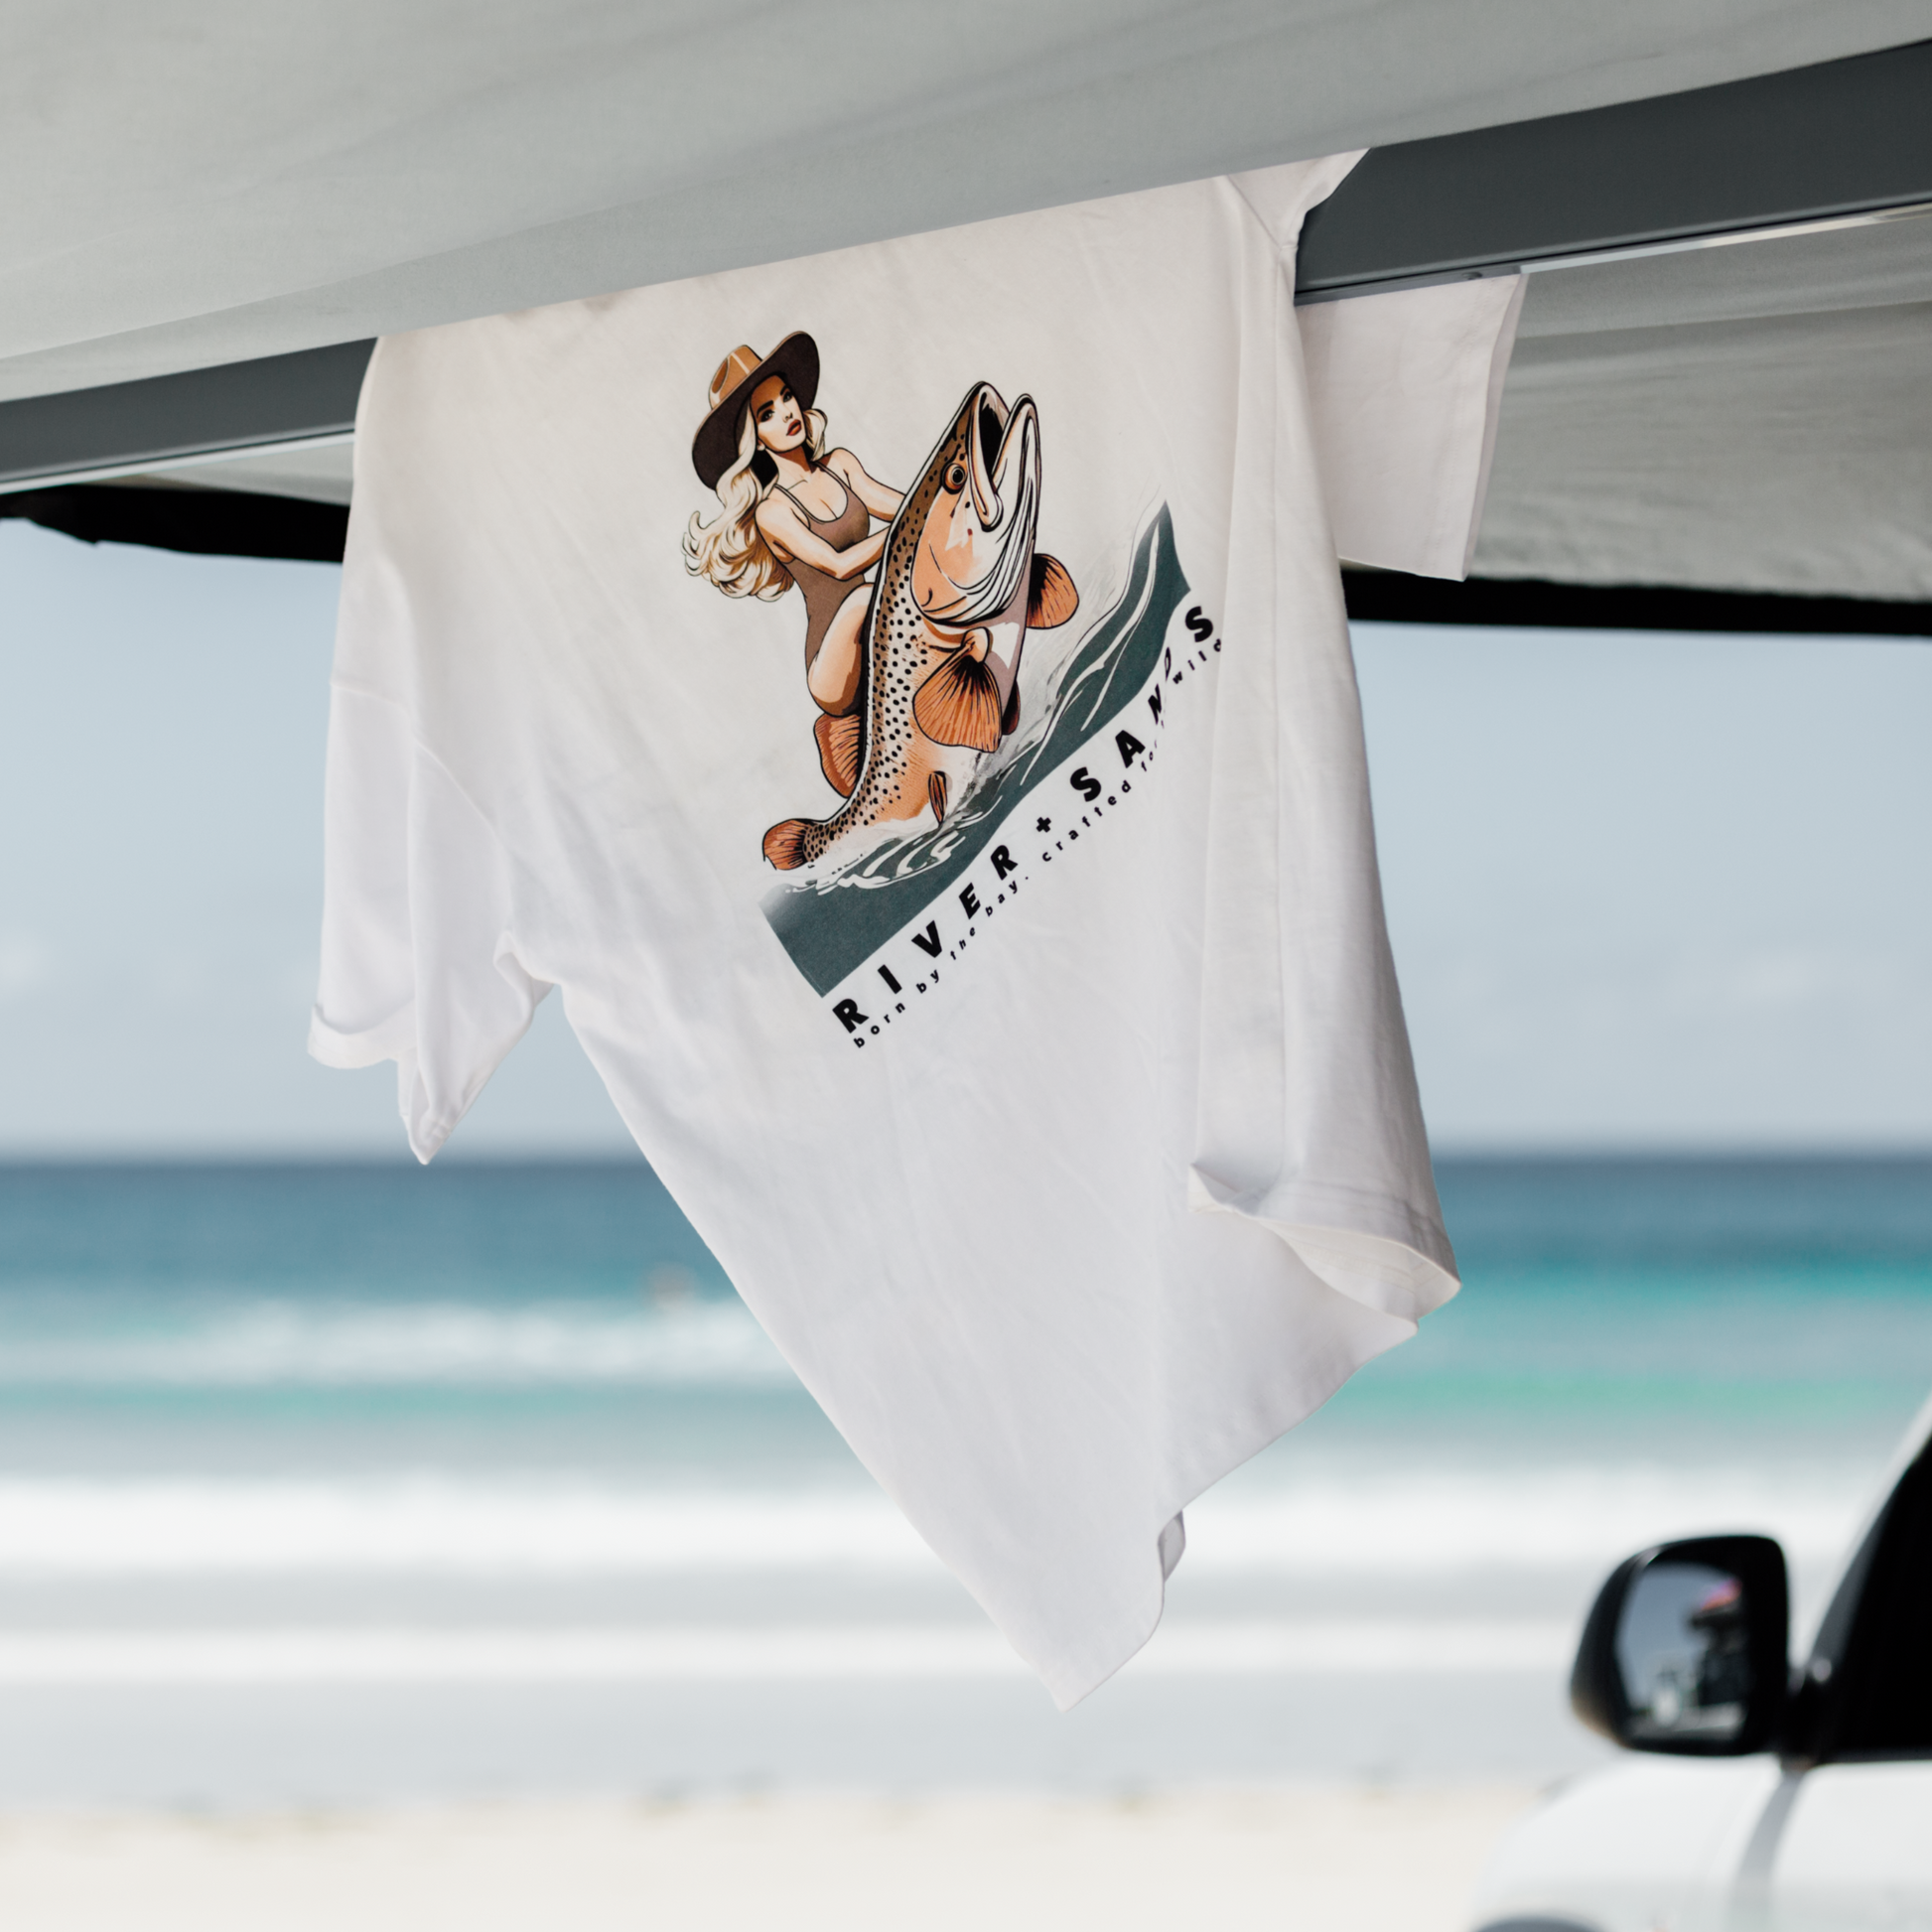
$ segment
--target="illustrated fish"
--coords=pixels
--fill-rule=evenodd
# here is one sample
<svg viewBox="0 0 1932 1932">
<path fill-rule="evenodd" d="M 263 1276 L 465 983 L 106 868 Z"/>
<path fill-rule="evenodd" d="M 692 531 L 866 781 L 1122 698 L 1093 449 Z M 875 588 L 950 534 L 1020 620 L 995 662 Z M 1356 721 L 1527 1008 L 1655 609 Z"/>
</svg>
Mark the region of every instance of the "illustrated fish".
<svg viewBox="0 0 1932 1932">
<path fill-rule="evenodd" d="M 1018 672 L 1027 629 L 1054 627 L 1074 616 L 1078 595 L 1063 565 L 1035 550 L 1041 479 L 1038 412 L 1030 396 L 1008 406 L 994 387 L 982 381 L 970 390 L 891 525 L 864 624 L 859 704 L 844 718 L 821 718 L 815 729 L 824 774 L 848 801 L 828 820 L 786 819 L 763 835 L 763 857 L 780 871 L 811 864 L 855 830 L 930 814 L 941 822 L 980 758 L 1019 725 Z"/>
</svg>

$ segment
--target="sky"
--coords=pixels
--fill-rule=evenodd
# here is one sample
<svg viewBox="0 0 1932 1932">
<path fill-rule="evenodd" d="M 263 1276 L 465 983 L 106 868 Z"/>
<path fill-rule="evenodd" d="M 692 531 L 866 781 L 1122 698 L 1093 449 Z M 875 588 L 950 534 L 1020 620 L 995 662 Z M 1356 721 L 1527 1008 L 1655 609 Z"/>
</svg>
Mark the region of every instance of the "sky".
<svg viewBox="0 0 1932 1932">
<path fill-rule="evenodd" d="M 1932 642 L 1361 625 L 1355 633 L 1386 899 L 1432 1138 L 1441 1151 L 1928 1147 L 1932 1135 Z M 404 1157 L 392 1069 L 329 1072 L 305 1056 L 320 911 L 322 768 L 338 569 L 83 544 L 10 520 L 0 537 L 0 1157 L 229 1154 Z M 453 1140 L 449 1155 L 619 1153 L 628 1140 L 552 1000 Z"/>
</svg>

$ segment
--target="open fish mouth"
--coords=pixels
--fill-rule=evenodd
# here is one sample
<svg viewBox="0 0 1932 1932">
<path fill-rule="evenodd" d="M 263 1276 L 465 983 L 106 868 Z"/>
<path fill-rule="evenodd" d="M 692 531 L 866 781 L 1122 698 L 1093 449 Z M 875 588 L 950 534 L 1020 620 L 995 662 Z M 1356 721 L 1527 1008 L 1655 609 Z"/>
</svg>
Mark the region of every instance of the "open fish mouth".
<svg viewBox="0 0 1932 1932">
<path fill-rule="evenodd" d="M 990 530 L 997 527 L 1004 513 L 998 471 L 1011 415 L 997 391 L 983 384 L 969 408 L 968 439 L 968 472 L 975 509 L 982 527 Z"/>
<path fill-rule="evenodd" d="M 928 613 L 951 624 L 971 625 L 999 616 L 1011 608 L 1027 583 L 1038 505 L 1040 471 L 1037 409 L 1031 396 L 1022 396 L 1009 409 L 992 385 L 982 384 L 968 411 L 968 477 L 974 512 L 983 530 L 1003 532 L 999 550 L 989 570 L 969 584 L 959 585 L 959 596 L 947 610 Z"/>
</svg>

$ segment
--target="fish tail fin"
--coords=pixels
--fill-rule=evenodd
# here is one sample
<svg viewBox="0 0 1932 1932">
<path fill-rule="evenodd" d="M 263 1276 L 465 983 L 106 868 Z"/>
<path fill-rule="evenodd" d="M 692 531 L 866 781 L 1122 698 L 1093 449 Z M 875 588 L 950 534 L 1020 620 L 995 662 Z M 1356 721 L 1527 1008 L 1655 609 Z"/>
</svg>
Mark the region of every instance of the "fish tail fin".
<svg viewBox="0 0 1932 1932">
<path fill-rule="evenodd" d="M 1077 592 L 1069 573 L 1058 560 L 1044 553 L 1035 553 L 1032 564 L 1028 621 L 1029 627 L 1047 628 L 1056 627 L 1071 619 L 1078 607 Z"/>
<path fill-rule="evenodd" d="M 793 817 L 770 828 L 763 837 L 762 850 L 765 860 L 777 870 L 795 869 L 807 862 L 802 846 L 815 821 Z"/>
<path fill-rule="evenodd" d="M 843 796 L 850 797 L 859 775 L 863 719 L 861 713 L 853 712 L 842 717 L 820 716 L 813 728 L 822 769 L 829 783 Z"/>
<path fill-rule="evenodd" d="M 963 747 L 986 753 L 995 750 L 999 745 L 1002 710 L 996 675 L 988 665 L 960 649 L 927 679 L 913 698 L 913 718 L 921 732 L 935 744 Z"/>
</svg>

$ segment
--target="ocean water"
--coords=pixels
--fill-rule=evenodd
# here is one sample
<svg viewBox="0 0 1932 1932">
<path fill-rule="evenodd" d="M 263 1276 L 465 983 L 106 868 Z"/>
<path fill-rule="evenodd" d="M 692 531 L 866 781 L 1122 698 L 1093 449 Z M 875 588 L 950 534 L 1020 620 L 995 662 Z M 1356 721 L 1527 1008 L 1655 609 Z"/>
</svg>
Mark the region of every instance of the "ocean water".
<svg viewBox="0 0 1932 1932">
<path fill-rule="evenodd" d="M 0 1802 L 339 1803 L 375 1797 L 700 1789 L 754 1785 L 1128 1787 L 1293 1777 L 1558 1776 L 1602 1756 L 1563 1708 L 1569 1652 L 1596 1582 L 1628 1551 L 1675 1532 L 1765 1528 L 1785 1541 L 1805 1621 L 1932 1380 L 1932 1161 L 1449 1161 L 1439 1172 L 1465 1292 L 1311 1420 L 1197 1503 L 1162 1632 L 1117 1680 L 1062 1718 L 843 1448 L 644 1165 L 0 1168 Z"/>
</svg>

